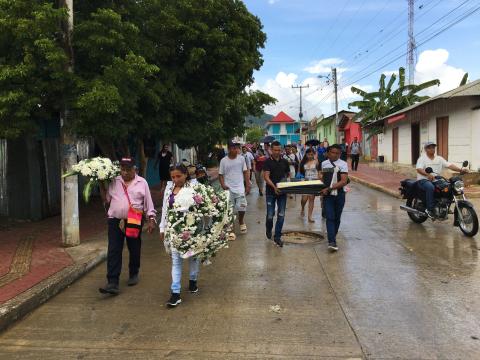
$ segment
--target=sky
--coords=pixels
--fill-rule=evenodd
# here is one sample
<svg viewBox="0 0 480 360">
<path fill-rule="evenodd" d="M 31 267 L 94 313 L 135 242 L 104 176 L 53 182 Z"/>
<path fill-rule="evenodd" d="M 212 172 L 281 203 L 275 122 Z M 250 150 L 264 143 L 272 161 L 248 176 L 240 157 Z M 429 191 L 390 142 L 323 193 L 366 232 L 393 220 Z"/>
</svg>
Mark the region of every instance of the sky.
<svg viewBox="0 0 480 360">
<path fill-rule="evenodd" d="M 291 89 L 292 85 L 309 85 L 303 92 L 303 105 L 304 121 L 322 114 L 328 116 L 335 112 L 332 82 L 328 80 L 332 67 L 337 67 L 339 88 L 339 110 L 348 108 L 348 103 L 359 98 L 351 90 L 352 85 L 367 91 L 377 90 L 381 73 L 387 74 L 387 78 L 401 66 L 406 67 L 408 31 L 408 4 L 406 0 L 243 0 L 249 10 L 260 19 L 267 35 L 266 47 L 262 50 L 264 65 L 255 75 L 255 82 L 251 88 L 267 92 L 278 100 L 276 105 L 266 107 L 265 112 L 275 115 L 281 110 L 298 120 L 299 106 L 299 90 Z M 416 53 L 415 84 L 438 78 L 442 84 L 428 90 L 427 94 L 431 96 L 456 88 L 465 72 L 469 73 L 469 81 L 480 79 L 480 0 L 416 0 L 414 32 L 417 45 Z"/>
</svg>

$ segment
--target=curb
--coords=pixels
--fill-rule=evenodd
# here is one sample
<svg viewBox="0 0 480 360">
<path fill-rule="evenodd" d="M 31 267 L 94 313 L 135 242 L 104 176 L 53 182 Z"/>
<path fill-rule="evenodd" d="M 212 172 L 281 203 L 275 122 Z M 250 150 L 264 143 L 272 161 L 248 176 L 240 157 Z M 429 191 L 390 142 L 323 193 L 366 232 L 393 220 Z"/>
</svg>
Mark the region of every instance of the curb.
<svg viewBox="0 0 480 360">
<path fill-rule="evenodd" d="M 0 306 L 0 333 L 8 327 L 21 318 L 54 296 L 91 270 L 106 259 L 107 254 L 106 250 L 101 250 L 78 261 L 74 264 L 69 266 L 47 278 L 21 294 L 1 305 Z"/>
<path fill-rule="evenodd" d="M 349 175 L 349 178 L 353 181 L 357 183 L 359 183 L 375 190 L 385 193 L 398 199 L 402 199 L 402 197 L 398 192 L 376 184 L 371 183 L 355 176 Z"/>
</svg>

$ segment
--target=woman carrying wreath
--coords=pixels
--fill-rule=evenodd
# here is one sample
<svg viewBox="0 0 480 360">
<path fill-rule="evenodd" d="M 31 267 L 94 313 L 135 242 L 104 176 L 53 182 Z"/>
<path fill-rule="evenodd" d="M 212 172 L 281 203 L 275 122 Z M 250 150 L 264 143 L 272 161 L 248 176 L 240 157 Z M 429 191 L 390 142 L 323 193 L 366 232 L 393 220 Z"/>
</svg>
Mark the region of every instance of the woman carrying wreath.
<svg viewBox="0 0 480 360">
<path fill-rule="evenodd" d="M 170 176 L 172 180 L 167 183 L 163 203 L 160 227 L 160 239 L 165 242 L 165 237 L 166 227 L 169 226 L 167 219 L 168 210 L 174 207 L 175 198 L 185 190 L 192 187 L 197 183 L 195 180 L 189 180 L 188 171 L 184 165 L 175 165 L 170 168 Z M 165 243 L 167 250 L 171 255 L 172 259 L 172 273 L 171 296 L 167 303 L 167 307 L 175 307 L 180 304 L 182 300 L 180 296 L 183 259 L 178 251 L 169 244 Z M 199 271 L 199 260 L 194 257 L 189 257 L 189 263 L 190 273 L 189 290 L 192 294 L 198 292 L 197 280 Z"/>
</svg>

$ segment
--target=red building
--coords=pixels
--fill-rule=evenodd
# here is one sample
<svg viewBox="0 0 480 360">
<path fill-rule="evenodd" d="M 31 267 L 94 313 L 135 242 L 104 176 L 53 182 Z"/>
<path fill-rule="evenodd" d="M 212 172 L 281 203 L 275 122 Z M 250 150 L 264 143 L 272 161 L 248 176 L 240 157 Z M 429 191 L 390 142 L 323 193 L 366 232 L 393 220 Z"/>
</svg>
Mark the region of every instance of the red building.
<svg viewBox="0 0 480 360">
<path fill-rule="evenodd" d="M 341 137 L 345 139 L 346 143 L 350 145 L 353 141 L 356 136 L 359 142 L 363 141 L 362 140 L 362 129 L 360 124 L 353 119 L 356 113 L 343 110 L 338 113 L 339 119 L 339 131 L 344 133 Z"/>
</svg>

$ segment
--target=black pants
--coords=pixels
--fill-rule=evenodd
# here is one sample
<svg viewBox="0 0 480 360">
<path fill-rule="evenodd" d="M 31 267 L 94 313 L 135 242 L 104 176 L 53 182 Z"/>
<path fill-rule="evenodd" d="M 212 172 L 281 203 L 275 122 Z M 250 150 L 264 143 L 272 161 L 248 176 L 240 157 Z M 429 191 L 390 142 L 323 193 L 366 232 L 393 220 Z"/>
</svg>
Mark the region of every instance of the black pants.
<svg viewBox="0 0 480 360">
<path fill-rule="evenodd" d="M 358 167 L 359 161 L 359 154 L 351 154 L 351 162 L 352 170 L 356 171 Z"/>
<path fill-rule="evenodd" d="M 126 237 L 125 235 L 119 227 L 120 219 L 110 218 L 108 221 L 108 243 L 107 266 L 107 277 L 108 283 L 118 284 L 122 266 L 122 256 L 125 237 L 126 239 L 127 245 L 129 252 L 129 272 L 130 276 L 138 274 L 140 266 L 141 242 L 141 234 L 137 239 Z"/>
</svg>

